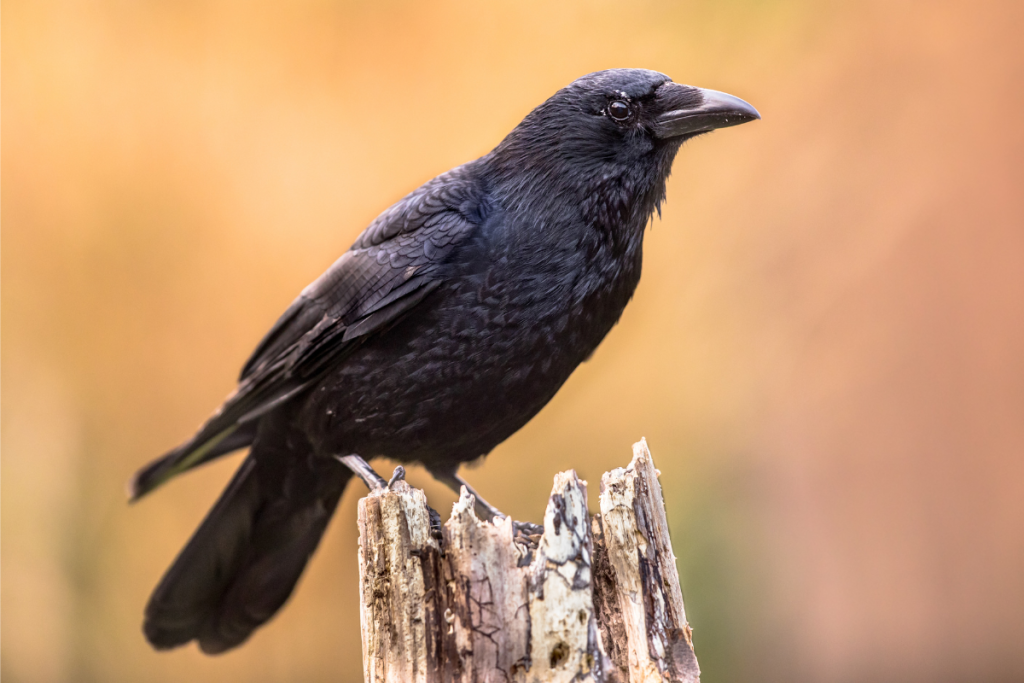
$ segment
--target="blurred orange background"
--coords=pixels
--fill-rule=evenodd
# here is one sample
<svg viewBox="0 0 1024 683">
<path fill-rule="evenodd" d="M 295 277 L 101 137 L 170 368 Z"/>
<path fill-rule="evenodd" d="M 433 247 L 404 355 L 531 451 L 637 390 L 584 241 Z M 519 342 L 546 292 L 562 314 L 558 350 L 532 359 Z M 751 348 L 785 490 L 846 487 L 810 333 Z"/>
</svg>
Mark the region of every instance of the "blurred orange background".
<svg viewBox="0 0 1024 683">
<path fill-rule="evenodd" d="M 584 72 L 619 66 L 651 67 L 683 82 L 737 94 L 758 107 L 764 120 L 686 144 L 676 162 L 663 215 L 648 235 L 644 278 L 620 325 L 540 415 L 466 476 L 499 507 L 521 519 L 539 520 L 555 472 L 574 466 L 595 487 L 603 471 L 627 463 L 632 442 L 645 434 L 660 467 L 703 681 L 1024 681 L 1024 12 L 1022 2 L 802 2 L 798 0 L 641 2 L 76 2 L 9 0 L 2 12 L 2 660 L 3 681 L 360 681 L 354 505 L 363 492 L 352 486 L 298 591 L 277 618 L 236 652 L 210 659 L 191 647 L 155 654 L 139 632 L 148 593 L 223 487 L 239 456 L 191 473 L 130 508 L 122 486 L 135 468 L 183 440 L 225 397 L 249 351 L 299 290 L 332 262 L 376 214 L 424 180 L 488 151 L 535 105 Z M 409 476 L 444 511 L 454 498 L 416 469 Z"/>
</svg>

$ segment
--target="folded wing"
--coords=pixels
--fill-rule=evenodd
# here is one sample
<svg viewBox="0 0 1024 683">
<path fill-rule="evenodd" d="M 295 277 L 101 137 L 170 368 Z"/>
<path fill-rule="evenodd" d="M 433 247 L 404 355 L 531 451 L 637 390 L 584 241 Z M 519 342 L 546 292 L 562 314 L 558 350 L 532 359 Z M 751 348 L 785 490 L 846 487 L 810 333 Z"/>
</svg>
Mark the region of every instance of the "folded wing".
<svg viewBox="0 0 1024 683">
<path fill-rule="evenodd" d="M 373 335 L 382 333 L 443 283 L 445 261 L 474 233 L 480 221 L 479 192 L 470 169 L 464 165 L 425 184 L 383 213 L 359 236 L 354 245 L 296 299 L 265 336 L 243 368 L 237 389 L 189 441 L 141 469 L 130 482 L 130 495 L 134 501 L 181 472 L 251 443 L 258 419 L 303 392 Z"/>
</svg>

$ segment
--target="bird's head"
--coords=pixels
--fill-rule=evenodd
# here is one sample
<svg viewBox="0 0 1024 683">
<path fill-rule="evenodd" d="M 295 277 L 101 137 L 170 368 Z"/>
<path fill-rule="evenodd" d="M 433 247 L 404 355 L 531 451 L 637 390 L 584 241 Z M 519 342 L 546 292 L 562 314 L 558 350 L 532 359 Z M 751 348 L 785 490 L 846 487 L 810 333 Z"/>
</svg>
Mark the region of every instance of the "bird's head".
<svg viewBox="0 0 1024 683">
<path fill-rule="evenodd" d="M 661 199 L 674 156 L 683 141 L 718 128 L 733 126 L 761 118 L 758 112 L 746 102 L 728 94 L 675 83 L 664 74 L 644 69 L 611 69 L 586 75 L 560 90 L 530 113 L 495 150 L 494 155 L 501 165 L 521 177 L 524 171 L 532 168 L 540 183 L 549 187 L 564 181 L 575 187 L 588 186 L 608 178 L 621 178 L 633 185 L 639 195 L 648 195 L 655 204 Z"/>
</svg>

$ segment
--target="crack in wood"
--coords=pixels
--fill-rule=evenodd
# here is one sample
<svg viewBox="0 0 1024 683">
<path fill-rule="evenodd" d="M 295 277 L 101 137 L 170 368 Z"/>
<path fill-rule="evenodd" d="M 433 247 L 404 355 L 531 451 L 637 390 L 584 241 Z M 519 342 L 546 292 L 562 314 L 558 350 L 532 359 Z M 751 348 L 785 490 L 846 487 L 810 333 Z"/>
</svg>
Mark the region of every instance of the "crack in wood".
<svg viewBox="0 0 1024 683">
<path fill-rule="evenodd" d="M 587 486 L 571 471 L 557 474 L 545 513 L 543 534 L 525 539 L 509 519 L 482 522 L 475 514 L 473 497 L 464 489 L 444 526 L 427 504 L 424 493 L 399 480 L 388 490 L 373 491 L 359 502 L 360 615 L 366 680 L 372 682 L 439 681 L 470 682 L 669 681 L 699 682 L 699 670 L 684 609 L 658 476 L 644 441 L 639 442 L 630 465 L 604 474 L 601 483 L 601 514 L 590 518 L 586 506 Z"/>
</svg>

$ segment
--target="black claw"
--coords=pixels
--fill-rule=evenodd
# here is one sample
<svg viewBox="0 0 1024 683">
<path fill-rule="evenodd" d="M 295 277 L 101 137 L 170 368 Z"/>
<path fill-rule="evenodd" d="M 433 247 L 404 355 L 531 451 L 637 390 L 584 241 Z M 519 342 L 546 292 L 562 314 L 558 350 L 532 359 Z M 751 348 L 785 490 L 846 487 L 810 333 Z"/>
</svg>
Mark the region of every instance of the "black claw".
<svg viewBox="0 0 1024 683">
<path fill-rule="evenodd" d="M 529 522 L 525 522 L 513 521 L 513 528 L 515 533 L 528 537 L 541 536 L 544 530 L 544 526 Z"/>
<path fill-rule="evenodd" d="M 534 523 L 526 522 L 513 521 L 513 541 L 527 549 L 527 555 L 522 558 L 519 566 L 525 566 L 532 561 L 532 551 L 538 548 L 543 532 L 543 526 Z"/>
<path fill-rule="evenodd" d="M 391 478 L 386 485 L 389 490 L 393 484 L 398 481 L 405 479 L 405 471 L 403 466 L 399 465 L 395 469 Z"/>
<path fill-rule="evenodd" d="M 443 537 L 441 517 L 439 512 L 428 506 L 430 530 L 431 534 L 434 538 L 439 540 Z"/>
</svg>

